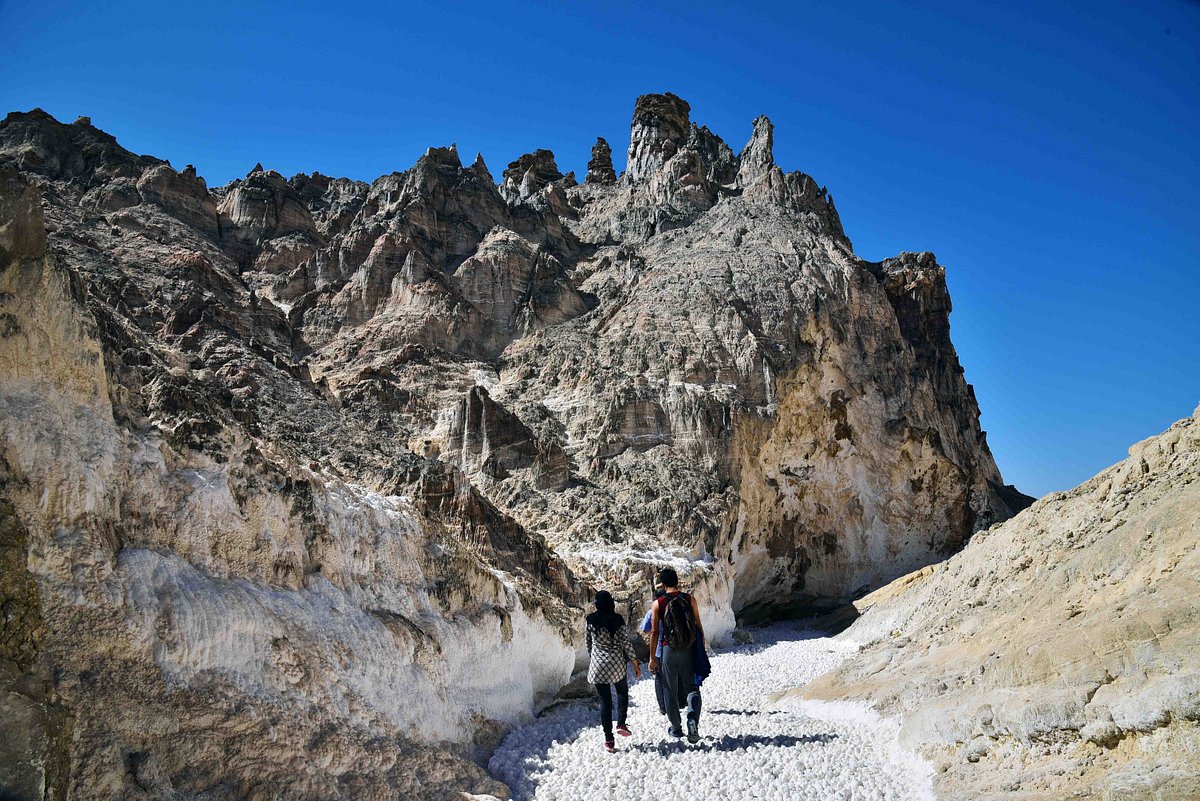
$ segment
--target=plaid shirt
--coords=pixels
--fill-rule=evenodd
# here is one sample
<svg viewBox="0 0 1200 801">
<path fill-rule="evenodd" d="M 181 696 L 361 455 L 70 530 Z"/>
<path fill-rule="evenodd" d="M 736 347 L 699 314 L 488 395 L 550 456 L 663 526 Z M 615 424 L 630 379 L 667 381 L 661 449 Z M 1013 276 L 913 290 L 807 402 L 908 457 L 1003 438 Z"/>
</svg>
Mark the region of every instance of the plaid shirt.
<svg viewBox="0 0 1200 801">
<path fill-rule="evenodd" d="M 588 671 L 588 682 L 594 684 L 609 684 L 617 682 L 627 677 L 627 663 L 637 660 L 629 638 L 626 625 L 622 624 L 613 634 L 608 629 L 587 624 L 586 643 L 591 659 Z"/>
</svg>

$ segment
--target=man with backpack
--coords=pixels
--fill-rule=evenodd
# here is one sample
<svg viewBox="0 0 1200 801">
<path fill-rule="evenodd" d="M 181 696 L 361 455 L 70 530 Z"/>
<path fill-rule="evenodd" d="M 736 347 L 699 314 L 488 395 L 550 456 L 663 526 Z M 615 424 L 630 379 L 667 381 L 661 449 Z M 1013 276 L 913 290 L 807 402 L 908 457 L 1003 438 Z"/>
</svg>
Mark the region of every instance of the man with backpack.
<svg viewBox="0 0 1200 801">
<path fill-rule="evenodd" d="M 694 649 L 698 643 L 703 648 L 703 630 L 697 604 L 694 597 L 680 591 L 677 572 L 673 568 L 665 567 L 658 572 L 658 580 L 665 593 L 655 601 L 652 611 L 650 670 L 657 675 L 661 671 L 666 697 L 666 711 L 670 724 L 670 736 L 683 737 L 679 708 L 687 705 L 687 736 L 690 743 L 699 742 L 698 726 L 701 709 L 701 697 L 694 670 Z"/>
</svg>

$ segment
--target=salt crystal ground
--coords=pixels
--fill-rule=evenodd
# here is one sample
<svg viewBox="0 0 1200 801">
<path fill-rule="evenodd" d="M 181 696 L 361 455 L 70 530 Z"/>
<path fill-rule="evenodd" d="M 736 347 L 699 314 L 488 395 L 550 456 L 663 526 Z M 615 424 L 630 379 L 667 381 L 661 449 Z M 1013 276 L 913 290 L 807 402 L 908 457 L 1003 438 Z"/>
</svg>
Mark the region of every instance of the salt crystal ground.
<svg viewBox="0 0 1200 801">
<path fill-rule="evenodd" d="M 572 801 L 624 799 L 799 799 L 857 801 L 904 801 L 933 798 L 931 768 L 923 759 L 896 746 L 897 723 L 880 719 L 863 705 L 823 704 L 787 699 L 772 703 L 771 695 L 806 683 L 854 655 L 854 647 L 817 634 L 781 625 L 755 631 L 756 643 L 712 655 L 712 674 L 704 684 L 700 742 L 695 745 L 668 736 L 666 718 L 658 712 L 652 683 L 644 678 L 631 686 L 628 722 L 634 736 L 617 738 L 617 754 L 605 753 L 595 700 L 560 705 L 506 737 L 488 764 L 492 775 L 510 785 L 515 801 Z"/>
</svg>

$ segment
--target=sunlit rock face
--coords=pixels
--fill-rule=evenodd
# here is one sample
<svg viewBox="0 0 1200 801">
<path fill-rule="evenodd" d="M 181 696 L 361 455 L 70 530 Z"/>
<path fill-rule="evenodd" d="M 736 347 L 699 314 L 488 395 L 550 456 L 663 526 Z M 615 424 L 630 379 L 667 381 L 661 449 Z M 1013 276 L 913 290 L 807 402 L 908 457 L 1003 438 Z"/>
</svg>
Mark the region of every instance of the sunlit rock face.
<svg viewBox="0 0 1200 801">
<path fill-rule="evenodd" d="M 578 621 L 589 586 L 607 585 L 639 616 L 653 565 L 676 564 L 702 600 L 709 634 L 719 639 L 743 609 L 847 596 L 954 552 L 977 530 L 1011 515 L 1024 498 L 1002 485 L 950 341 L 944 271 L 928 253 L 869 263 L 855 257 L 829 194 L 810 177 L 774 166 L 772 123 L 759 117 L 741 156 L 690 117 L 688 103 L 671 95 L 647 95 L 635 103 L 627 172 L 616 176 L 607 142 L 597 141 L 584 184 L 560 172 L 550 151 L 536 150 L 511 163 L 498 185 L 481 157 L 464 167 L 455 147 L 430 148 L 412 168 L 365 183 L 313 174 L 286 178 L 263 168 L 211 191 L 193 169 L 130 153 L 85 120 L 66 126 L 38 110 L 0 122 L 0 564 L 8 614 L 1 657 L 7 739 L 1 786 L 32 797 L 144 798 L 263 794 L 293 798 L 417 797 L 498 790 L 469 757 L 503 727 L 524 718 L 571 676 L 581 643 Z"/>
<path fill-rule="evenodd" d="M 1130 449 L 1128 458 L 1070 491 L 1051 494 L 1012 519 L 979 535 L 951 559 L 910 574 L 854 603 L 864 614 L 841 636 L 864 647 L 862 653 L 803 691 L 810 698 L 867 701 L 884 714 L 901 716 L 903 745 L 922 749 L 939 764 L 936 783 L 944 797 L 1020 798 L 1200 798 L 1200 662 L 1200 451 L 1200 411 Z"/>
</svg>

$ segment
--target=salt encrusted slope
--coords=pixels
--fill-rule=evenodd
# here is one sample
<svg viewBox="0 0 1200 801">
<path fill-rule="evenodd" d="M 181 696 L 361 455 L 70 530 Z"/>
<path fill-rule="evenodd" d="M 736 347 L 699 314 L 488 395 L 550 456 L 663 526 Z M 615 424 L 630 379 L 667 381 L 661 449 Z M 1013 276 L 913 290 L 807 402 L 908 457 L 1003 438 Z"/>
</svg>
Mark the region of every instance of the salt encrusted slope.
<svg viewBox="0 0 1200 801">
<path fill-rule="evenodd" d="M 945 797 L 1037 799 L 1082 798 L 1193 799 L 1200 794 L 1200 425 L 1200 408 L 1194 416 L 1130 448 L 1128 459 L 1070 491 L 1049 495 L 1013 519 L 979 534 L 953 558 L 900 579 L 856 603 L 865 613 L 841 638 L 865 646 L 860 654 L 804 691 L 811 698 L 868 700 L 883 714 L 903 716 L 902 742 L 923 747 L 942 764 L 938 787 Z"/>
<path fill-rule="evenodd" d="M 211 190 L 195 169 L 128 152 L 84 118 L 65 126 L 41 111 L 10 114 L 0 126 L 0 365 L 2 522 L 6 605 L 3 720 L 21 720 L 12 781 L 55 797 L 158 797 L 269 791 L 293 798 L 436 794 L 490 786 L 464 756 L 569 678 L 580 642 L 576 621 L 588 582 L 613 586 L 632 611 L 642 605 L 652 564 L 677 563 L 699 594 L 716 638 L 749 606 L 851 594 L 953 552 L 976 531 L 1010 515 L 1024 499 L 1002 483 L 978 423 L 979 411 L 950 342 L 944 270 L 925 252 L 869 264 L 855 257 L 829 193 L 810 177 L 774 165 L 772 123 L 760 117 L 740 154 L 691 117 L 687 102 L 671 95 L 644 95 L 634 106 L 627 172 L 615 176 L 608 142 L 598 141 L 582 185 L 543 149 L 515 159 L 497 182 L 480 156 L 466 166 L 454 146 L 429 149 L 412 168 L 365 183 L 313 174 L 286 178 L 257 164 L 244 178 Z"/>
<path fill-rule="evenodd" d="M 0 788 L 16 798 L 146 798 L 262 795 L 287 798 L 442 797 L 464 789 L 500 789 L 470 759 L 472 742 L 520 719 L 569 677 L 575 661 L 574 634 L 565 602 L 578 603 L 570 574 L 539 539 L 495 510 L 455 470 L 363 437 L 293 361 L 284 316 L 257 304 L 230 259 L 198 230 L 150 203 L 103 218 L 75 203 L 84 187 L 34 180 L 0 167 L 0 322 L 0 469 L 5 625 L 0 661 Z"/>
</svg>

